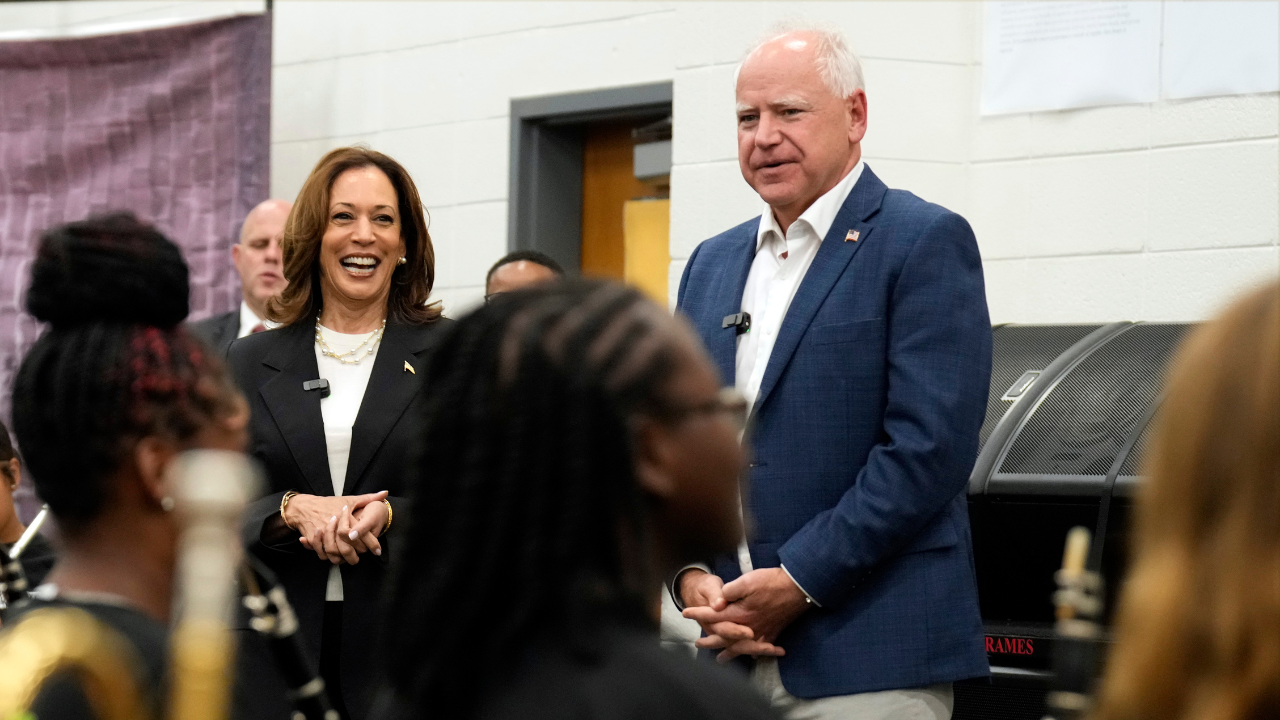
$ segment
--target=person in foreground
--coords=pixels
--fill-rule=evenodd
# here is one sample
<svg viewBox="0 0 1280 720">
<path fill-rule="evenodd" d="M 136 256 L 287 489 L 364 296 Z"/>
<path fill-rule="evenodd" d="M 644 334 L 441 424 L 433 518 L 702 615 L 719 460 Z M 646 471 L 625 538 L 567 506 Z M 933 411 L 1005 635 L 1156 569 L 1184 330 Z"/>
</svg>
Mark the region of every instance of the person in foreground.
<svg viewBox="0 0 1280 720">
<path fill-rule="evenodd" d="M 745 406 L 721 391 L 718 375 L 688 327 L 632 289 L 601 281 L 570 281 L 504 295 L 461 320 L 437 353 L 412 496 L 423 509 L 407 527 L 391 593 L 386 648 L 390 679 L 377 716 L 395 718 L 771 718 L 773 712 L 747 684 L 720 669 L 663 650 L 658 646 L 656 612 L 661 576 L 689 559 L 732 548 L 740 534 L 737 480 L 744 461 L 737 441 Z"/>
<path fill-rule="evenodd" d="M 868 111 L 860 67 L 841 32 L 818 28 L 782 31 L 753 50 L 741 64 L 736 87 L 739 160 L 743 176 L 764 201 L 763 214 L 700 244 L 686 263 L 677 304 L 704 340 L 723 376 L 733 382 L 752 405 L 750 495 L 743 502 L 756 528 L 747 546 L 681 573 L 673 582 L 673 599 L 707 634 L 696 643 L 726 659 L 755 654 L 753 679 L 778 705 L 797 717 L 950 718 L 953 681 L 988 675 L 974 570 L 965 492 L 984 415 L 992 343 L 978 247 L 969 225 L 958 215 L 901 190 L 889 190 L 860 158 Z"/>
<path fill-rule="evenodd" d="M 162 715 L 178 530 L 165 477 L 168 466 L 181 451 L 192 448 L 243 450 L 248 411 L 221 362 L 181 324 L 188 312 L 188 270 L 177 247 L 152 228 L 123 213 L 60 226 L 45 233 L 39 247 L 26 300 L 27 311 L 50 326 L 22 360 L 13 391 L 13 423 L 39 496 L 48 504 L 59 529 L 62 556 L 31 600 L 9 609 L 6 628 L 30 612 L 47 607 L 78 607 L 115 630 L 128 642 L 141 662 L 137 679 L 154 717 Z M 45 685 L 31 712 L 41 720 L 94 717 L 77 682 L 69 675 Z"/>
<path fill-rule="evenodd" d="M 1122 589 L 1112 648 L 1094 718 L 1100 720 L 1257 720 L 1280 717 L 1280 286 L 1273 282 L 1233 304 L 1223 315 L 1194 332 L 1186 341 L 1168 370 L 1164 399 L 1145 453 L 1145 480 L 1136 498 L 1132 569 Z"/>
<path fill-rule="evenodd" d="M 516 250 L 502 257 L 491 267 L 486 276 L 485 297 L 487 301 L 500 294 L 556 280 L 564 276 L 564 270 L 553 258 L 541 252 L 532 250 Z"/>
<path fill-rule="evenodd" d="M 265 330 L 266 302 L 282 291 L 286 284 L 283 273 L 281 245 L 285 224 L 292 205 L 286 200 L 270 199 L 259 204 L 247 215 L 242 225 L 238 244 L 232 246 L 232 259 L 241 281 L 242 299 L 239 308 L 192 324 L 192 329 L 223 357 L 236 339 Z"/>
<path fill-rule="evenodd" d="M 14 493 L 22 482 L 22 464 L 13 446 L 8 429 L 0 421 L 0 548 L 8 553 L 27 529 L 18 514 L 14 499 Z M 33 587 L 42 583 L 56 560 L 55 548 L 38 532 L 31 539 L 20 559 L 20 563 L 29 586 Z"/>
<path fill-rule="evenodd" d="M 427 304 L 434 278 L 434 254 L 419 194 L 407 171 L 392 158 L 364 147 L 334 149 L 320 160 L 302 186 L 286 226 L 283 246 L 286 289 L 268 303 L 268 316 L 282 327 L 236 340 L 227 356 L 236 380 L 249 397 L 251 452 L 267 469 L 270 493 L 249 507 L 245 515 L 245 544 L 276 573 L 297 613 L 304 645 L 318 665 L 334 707 L 346 718 L 365 719 L 377 673 L 373 646 L 379 625 L 377 610 L 393 534 L 410 514 L 403 488 L 404 465 L 418 445 L 415 405 L 427 376 L 427 357 L 442 325 L 439 304 Z M 281 718 L 291 713 L 281 687 L 269 687 L 271 660 L 264 643 L 246 630 L 240 644 L 236 702 L 238 718 Z"/>
</svg>

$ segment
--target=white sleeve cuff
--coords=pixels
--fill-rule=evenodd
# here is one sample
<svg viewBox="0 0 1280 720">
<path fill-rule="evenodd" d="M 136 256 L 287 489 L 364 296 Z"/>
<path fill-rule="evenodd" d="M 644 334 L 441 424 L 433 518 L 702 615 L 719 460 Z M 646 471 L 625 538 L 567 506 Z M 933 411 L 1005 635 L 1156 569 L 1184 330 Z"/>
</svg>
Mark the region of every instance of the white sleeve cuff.
<svg viewBox="0 0 1280 720">
<path fill-rule="evenodd" d="M 817 607 L 822 607 L 795 579 L 789 571 L 784 566 L 780 566 L 800 591 L 804 594 L 810 603 Z"/>
<path fill-rule="evenodd" d="M 698 569 L 710 574 L 712 571 L 708 565 L 701 563 L 695 563 L 684 566 L 674 576 L 668 589 L 671 597 L 677 609 L 683 612 L 685 606 L 680 595 L 680 587 L 681 579 L 685 572 L 694 569 Z"/>
</svg>

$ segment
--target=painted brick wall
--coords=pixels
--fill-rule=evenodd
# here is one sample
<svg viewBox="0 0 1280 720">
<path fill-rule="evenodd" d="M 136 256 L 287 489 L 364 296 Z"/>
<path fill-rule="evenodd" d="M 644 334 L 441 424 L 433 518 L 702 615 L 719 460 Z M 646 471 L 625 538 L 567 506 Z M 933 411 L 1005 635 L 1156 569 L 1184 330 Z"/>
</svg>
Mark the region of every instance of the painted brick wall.
<svg viewBox="0 0 1280 720">
<path fill-rule="evenodd" d="M 431 214 L 439 267 L 437 293 L 455 313 L 480 298 L 484 270 L 505 250 L 510 99 L 668 80 L 674 83 L 675 142 L 672 181 L 672 289 L 691 250 L 704 238 L 757 214 L 761 203 L 741 179 L 735 160 L 732 79 L 734 66 L 746 46 L 775 19 L 800 16 L 832 21 L 845 28 L 864 61 L 870 112 L 865 159 L 886 182 L 965 214 L 977 232 L 986 265 L 989 300 L 995 322 L 1065 322 L 1125 319 L 1186 320 L 1203 318 L 1236 292 L 1280 270 L 1277 213 L 1280 106 L 1276 93 L 990 118 L 979 118 L 981 5 L 971 2 L 768 3 L 764 2 L 278 2 L 275 21 L 272 194 L 290 197 L 324 150 L 361 141 L 401 159 L 415 176 Z M 0 3 L 0 32 L 30 27 L 73 28 L 91 23 L 209 14 L 258 3 L 160 2 Z"/>
</svg>

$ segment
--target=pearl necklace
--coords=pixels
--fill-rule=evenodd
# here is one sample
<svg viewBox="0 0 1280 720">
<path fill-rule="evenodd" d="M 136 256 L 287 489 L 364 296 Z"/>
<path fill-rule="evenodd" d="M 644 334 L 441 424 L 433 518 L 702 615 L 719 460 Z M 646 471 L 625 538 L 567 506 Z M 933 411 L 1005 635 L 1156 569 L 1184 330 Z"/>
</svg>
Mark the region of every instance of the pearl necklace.
<svg viewBox="0 0 1280 720">
<path fill-rule="evenodd" d="M 322 355 L 335 359 L 344 364 L 354 365 L 358 364 L 375 352 L 381 340 L 385 330 L 386 320 L 384 319 L 380 328 L 374 331 L 363 341 L 357 346 L 351 350 L 340 354 L 333 351 L 328 345 L 322 336 L 320 320 L 317 319 L 315 334 L 315 341 Z M 366 348 L 364 352 L 357 357 L 356 355 L 362 348 Z"/>
</svg>

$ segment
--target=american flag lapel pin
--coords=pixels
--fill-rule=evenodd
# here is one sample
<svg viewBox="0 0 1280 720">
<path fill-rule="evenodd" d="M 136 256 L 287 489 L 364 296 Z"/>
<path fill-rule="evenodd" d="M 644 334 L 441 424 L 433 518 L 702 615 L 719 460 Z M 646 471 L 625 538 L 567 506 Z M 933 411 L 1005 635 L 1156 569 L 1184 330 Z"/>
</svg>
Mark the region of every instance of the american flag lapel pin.
<svg viewBox="0 0 1280 720">
<path fill-rule="evenodd" d="M 857 242 L 860 235 L 860 231 L 851 229 L 847 233 L 845 239 L 846 242 Z"/>
</svg>

